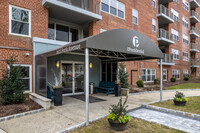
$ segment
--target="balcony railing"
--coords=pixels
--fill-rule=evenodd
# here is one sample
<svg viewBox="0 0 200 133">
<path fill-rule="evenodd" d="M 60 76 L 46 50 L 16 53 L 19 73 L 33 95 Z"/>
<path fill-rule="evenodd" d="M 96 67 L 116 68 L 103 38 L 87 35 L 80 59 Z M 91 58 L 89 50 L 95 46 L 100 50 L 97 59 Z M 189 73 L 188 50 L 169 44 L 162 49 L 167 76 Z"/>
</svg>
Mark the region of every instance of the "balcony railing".
<svg viewBox="0 0 200 133">
<path fill-rule="evenodd" d="M 195 34 L 199 35 L 199 31 L 197 27 L 196 29 L 193 25 L 190 30 L 190 34 Z"/>
<path fill-rule="evenodd" d="M 191 59 L 191 66 L 195 67 L 196 66 L 200 66 L 199 59 Z"/>
<path fill-rule="evenodd" d="M 164 54 L 164 57 L 163 62 L 168 63 L 174 63 L 173 56 L 173 55 L 168 54 Z"/>
<path fill-rule="evenodd" d="M 169 32 L 161 28 L 160 30 L 159 28 L 158 34 L 158 38 L 163 38 L 173 41 L 173 35 Z"/>
<path fill-rule="evenodd" d="M 190 12 L 190 16 L 193 16 L 197 18 L 198 20 L 199 18 L 199 14 L 193 10 Z"/>
<path fill-rule="evenodd" d="M 191 43 L 191 48 L 189 48 L 195 50 L 199 51 L 200 49 L 199 48 L 199 44 L 197 43 Z"/>
<path fill-rule="evenodd" d="M 63 2 L 70 5 L 81 8 L 82 9 L 93 12 L 97 14 L 100 14 L 100 2 L 99 2 L 96 0 L 92 2 L 89 0 L 56 0 L 62 2 Z M 93 3 L 94 2 L 96 3 Z M 93 6 L 94 5 L 96 6 Z"/>
<path fill-rule="evenodd" d="M 158 7 L 158 14 L 162 14 L 162 13 L 169 17 L 169 18 L 173 19 L 173 13 L 171 13 L 171 11 L 169 9 L 164 6 L 160 4 Z"/>
</svg>

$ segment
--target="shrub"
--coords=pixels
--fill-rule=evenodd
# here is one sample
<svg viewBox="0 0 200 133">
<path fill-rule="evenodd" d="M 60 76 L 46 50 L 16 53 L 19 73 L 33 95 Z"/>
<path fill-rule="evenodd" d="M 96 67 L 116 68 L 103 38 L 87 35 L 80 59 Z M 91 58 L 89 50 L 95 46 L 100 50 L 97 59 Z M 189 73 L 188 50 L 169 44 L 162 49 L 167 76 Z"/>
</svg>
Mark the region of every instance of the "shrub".
<svg viewBox="0 0 200 133">
<path fill-rule="evenodd" d="M 173 77 L 169 80 L 172 82 L 176 82 L 176 77 Z"/>
<path fill-rule="evenodd" d="M 189 77 L 184 77 L 184 80 L 187 81 L 189 80 Z"/>
<path fill-rule="evenodd" d="M 1 99 L 1 103 L 3 104 L 7 104 L 20 103 L 24 101 L 25 100 L 24 93 L 25 88 L 24 84 L 22 80 L 23 74 L 22 76 L 21 70 L 19 66 L 13 66 L 13 65 L 17 60 L 13 58 L 15 57 L 10 57 L 10 59 L 6 61 L 6 62 L 9 67 L 9 69 L 5 70 L 3 70 L 3 77 L 0 81 L 0 88 L 1 94 L 0 92 Z"/>
<path fill-rule="evenodd" d="M 119 104 L 113 105 L 115 104 L 111 105 L 110 110 L 109 114 L 110 113 L 107 117 L 109 119 L 113 121 L 119 121 L 119 122 L 124 124 L 131 120 L 131 118 L 129 114 L 128 116 L 126 109 L 128 106 L 126 104 L 128 98 L 127 96 L 125 100 L 123 104 L 122 102 L 122 97 L 121 97 L 118 103 Z"/>
<path fill-rule="evenodd" d="M 138 80 L 136 83 L 138 87 L 144 87 L 144 83 L 143 80 Z"/>
<path fill-rule="evenodd" d="M 154 84 L 159 84 L 160 82 L 161 81 L 157 78 L 155 79 L 154 80 Z"/>
<path fill-rule="evenodd" d="M 184 101 L 182 102 L 187 102 L 188 100 L 189 99 L 183 96 L 185 95 L 181 92 L 179 92 L 177 91 L 175 95 L 174 101 L 180 102 Z"/>
<path fill-rule="evenodd" d="M 122 89 L 123 88 L 128 88 L 129 87 L 128 80 L 128 74 L 125 70 L 125 66 L 122 62 L 121 64 L 120 62 L 119 67 L 120 65 L 119 70 L 119 77 Z"/>
</svg>

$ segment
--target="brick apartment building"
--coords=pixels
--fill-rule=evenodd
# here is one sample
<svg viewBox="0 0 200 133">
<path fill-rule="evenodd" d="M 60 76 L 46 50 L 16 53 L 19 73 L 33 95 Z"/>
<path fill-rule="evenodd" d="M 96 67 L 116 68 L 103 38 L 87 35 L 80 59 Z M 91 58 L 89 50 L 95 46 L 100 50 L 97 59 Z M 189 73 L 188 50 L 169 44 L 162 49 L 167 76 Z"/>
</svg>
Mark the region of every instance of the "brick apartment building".
<svg viewBox="0 0 200 133">
<path fill-rule="evenodd" d="M 24 80 L 27 86 L 27 91 L 34 91 L 34 75 L 41 75 L 40 78 L 42 79 L 43 71 L 39 72 L 34 72 L 35 68 L 34 64 L 36 55 L 55 49 L 72 42 L 113 29 L 128 29 L 137 31 L 145 35 L 153 41 L 161 50 L 165 55 L 163 62 L 163 81 L 169 81 L 171 77 L 175 77 L 179 80 L 183 80 L 184 76 L 189 76 L 192 78 L 200 78 L 200 67 L 199 58 L 200 54 L 199 37 L 199 33 L 198 29 L 200 25 L 199 13 L 200 13 L 199 5 L 199 0 L 22 0 L 1 0 L 0 7 L 0 79 L 2 76 L 2 70 L 8 68 L 5 61 L 11 56 L 16 55 L 18 56 L 18 61 L 15 65 L 20 64 L 25 75 Z M 129 74 L 129 83 L 134 84 L 139 78 L 146 82 L 150 82 L 160 77 L 160 70 L 159 61 L 154 59 L 155 60 L 125 62 L 126 70 Z M 114 81 L 116 78 L 116 72 L 117 64 L 109 62 L 102 62 L 101 69 L 101 80 Z M 76 65 L 65 65 L 61 63 L 60 65 L 64 67 L 71 67 Z"/>
</svg>

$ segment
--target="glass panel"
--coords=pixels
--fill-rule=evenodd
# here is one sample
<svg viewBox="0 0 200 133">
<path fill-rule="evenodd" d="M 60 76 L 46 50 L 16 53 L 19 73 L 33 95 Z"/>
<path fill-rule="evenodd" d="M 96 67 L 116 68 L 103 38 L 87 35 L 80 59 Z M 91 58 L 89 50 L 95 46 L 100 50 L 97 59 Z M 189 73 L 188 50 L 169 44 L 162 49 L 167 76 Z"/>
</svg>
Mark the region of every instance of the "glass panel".
<svg viewBox="0 0 200 133">
<path fill-rule="evenodd" d="M 29 22 L 29 11 L 27 11 L 19 9 L 12 7 L 12 19 L 15 20 L 26 22 Z"/>
<path fill-rule="evenodd" d="M 30 79 L 23 79 L 24 84 L 26 88 L 24 89 L 27 91 L 31 90 L 30 89 Z"/>
<path fill-rule="evenodd" d="M 54 29 L 54 24 L 48 24 L 48 39 L 53 39 L 54 40 L 55 35 L 54 32 L 55 34 Z"/>
<path fill-rule="evenodd" d="M 117 8 L 111 7 L 110 8 L 110 12 L 111 14 L 116 15 L 117 14 L 116 9 Z"/>
<path fill-rule="evenodd" d="M 79 40 L 78 39 L 78 30 L 76 29 L 70 29 L 70 37 L 72 42 Z"/>
<path fill-rule="evenodd" d="M 84 92 L 84 65 L 82 64 L 75 64 L 75 78 L 74 76 L 75 82 L 75 93 L 78 92 Z"/>
<path fill-rule="evenodd" d="M 101 3 L 101 9 L 106 12 L 109 12 L 109 6 L 107 4 Z"/>
<path fill-rule="evenodd" d="M 112 71 L 113 73 L 117 73 L 117 63 L 113 63 L 112 66 L 113 67 Z"/>
<path fill-rule="evenodd" d="M 72 64 L 62 64 L 62 72 L 61 70 L 62 78 L 62 84 L 64 88 L 63 93 L 72 93 L 72 89 L 73 75 Z"/>
<path fill-rule="evenodd" d="M 69 27 L 60 25 L 57 24 L 56 27 L 56 40 L 65 41 L 69 42 Z"/>
<path fill-rule="evenodd" d="M 118 16 L 122 18 L 124 18 L 124 12 L 119 10 L 118 11 Z"/>
<path fill-rule="evenodd" d="M 106 72 L 106 64 L 102 64 L 102 72 Z"/>
<path fill-rule="evenodd" d="M 12 20 L 11 25 L 12 25 L 11 32 L 12 33 L 22 34 L 25 35 L 29 35 L 29 24 L 27 23 L 19 22 Z"/>
<path fill-rule="evenodd" d="M 111 63 L 108 63 L 107 66 L 107 81 L 111 81 Z"/>
</svg>

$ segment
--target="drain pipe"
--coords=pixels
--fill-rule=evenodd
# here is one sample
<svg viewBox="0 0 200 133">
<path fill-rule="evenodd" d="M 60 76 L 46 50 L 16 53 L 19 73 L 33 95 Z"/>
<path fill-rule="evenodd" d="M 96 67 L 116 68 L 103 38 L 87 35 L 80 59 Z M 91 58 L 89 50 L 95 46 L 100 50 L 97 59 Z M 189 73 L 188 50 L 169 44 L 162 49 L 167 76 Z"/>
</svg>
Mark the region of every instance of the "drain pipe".
<svg viewBox="0 0 200 133">
<path fill-rule="evenodd" d="M 162 84 L 163 86 L 162 82 L 163 84 L 162 80 L 163 76 L 162 78 L 162 59 L 160 59 L 160 102 L 162 102 Z"/>
</svg>

